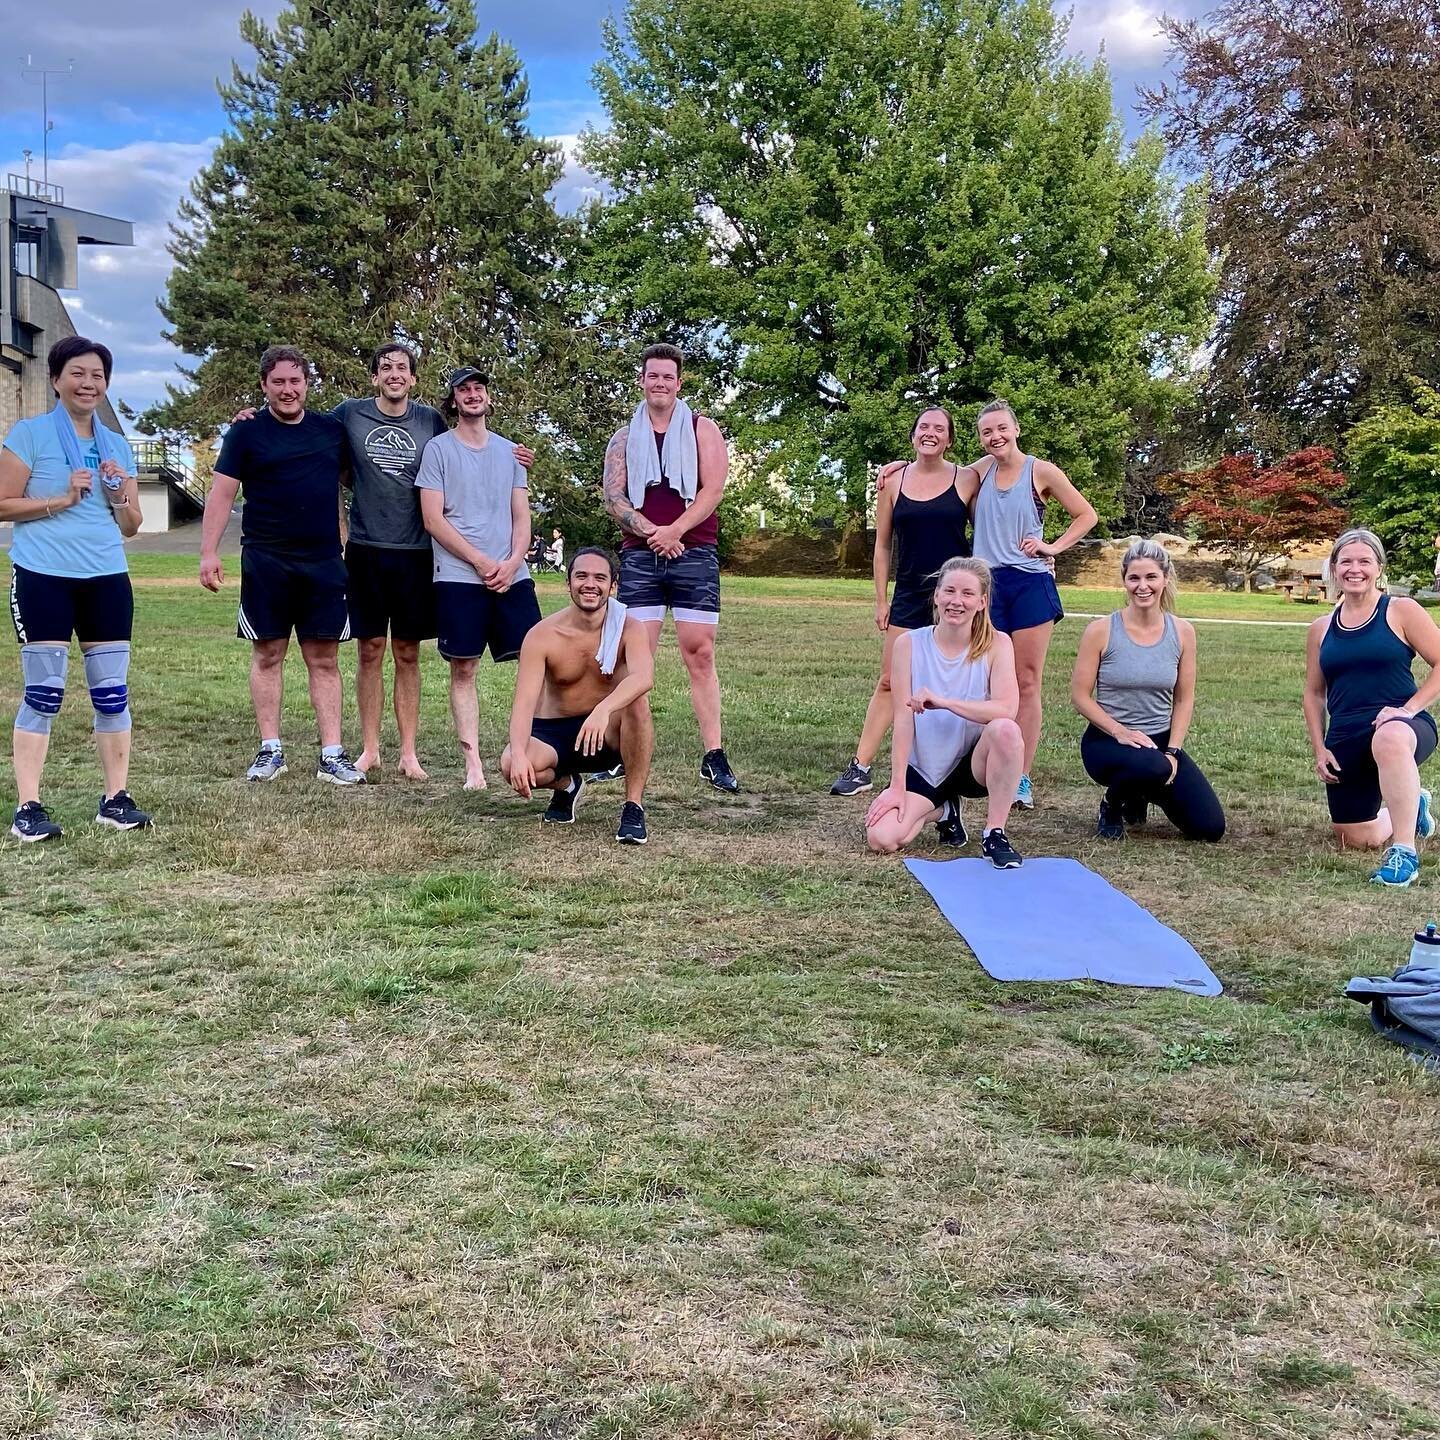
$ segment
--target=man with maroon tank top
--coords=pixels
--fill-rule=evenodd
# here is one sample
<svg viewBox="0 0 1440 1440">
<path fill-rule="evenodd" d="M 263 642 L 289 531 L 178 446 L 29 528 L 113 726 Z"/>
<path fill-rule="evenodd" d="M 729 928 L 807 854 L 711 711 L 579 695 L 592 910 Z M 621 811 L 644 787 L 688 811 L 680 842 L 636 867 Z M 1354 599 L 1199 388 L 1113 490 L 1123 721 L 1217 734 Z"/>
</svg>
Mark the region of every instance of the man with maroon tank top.
<svg viewBox="0 0 1440 1440">
<path fill-rule="evenodd" d="M 731 794 L 740 789 L 722 746 L 721 702 L 713 649 L 719 616 L 718 507 L 729 469 L 726 442 L 714 420 L 695 414 L 681 397 L 682 351 L 671 345 L 655 344 L 643 351 L 640 384 L 644 398 L 629 424 L 615 433 L 606 452 L 603 503 L 623 532 L 618 596 L 632 618 L 645 626 L 653 651 L 657 648 L 666 608 L 673 612 L 678 645 L 690 679 L 691 697 L 702 745 L 701 777 L 718 789 Z"/>
</svg>

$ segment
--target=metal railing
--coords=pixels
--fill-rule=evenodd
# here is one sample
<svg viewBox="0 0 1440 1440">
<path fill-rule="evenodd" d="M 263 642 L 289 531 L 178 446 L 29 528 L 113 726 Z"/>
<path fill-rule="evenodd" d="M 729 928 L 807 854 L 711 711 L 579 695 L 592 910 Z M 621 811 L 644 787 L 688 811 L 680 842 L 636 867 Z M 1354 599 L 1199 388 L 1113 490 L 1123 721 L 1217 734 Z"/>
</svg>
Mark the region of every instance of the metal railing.
<svg viewBox="0 0 1440 1440">
<path fill-rule="evenodd" d="M 58 205 L 64 205 L 64 189 L 61 185 L 10 172 L 6 177 L 6 188 L 9 193 Z"/>
<path fill-rule="evenodd" d="M 130 443 L 135 459 L 138 472 L 155 474 L 178 490 L 200 508 L 204 507 L 207 490 L 176 448 L 160 440 L 131 439 Z"/>
</svg>

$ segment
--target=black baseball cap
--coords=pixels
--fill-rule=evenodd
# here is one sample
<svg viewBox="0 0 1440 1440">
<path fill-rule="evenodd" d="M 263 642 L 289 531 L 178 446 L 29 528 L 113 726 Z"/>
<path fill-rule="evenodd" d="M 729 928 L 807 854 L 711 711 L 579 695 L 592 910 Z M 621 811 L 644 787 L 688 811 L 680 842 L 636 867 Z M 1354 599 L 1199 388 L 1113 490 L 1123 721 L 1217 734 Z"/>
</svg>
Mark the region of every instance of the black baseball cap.
<svg viewBox="0 0 1440 1440">
<path fill-rule="evenodd" d="M 446 385 L 447 393 L 452 395 L 457 388 L 468 381 L 477 380 L 488 388 L 490 384 L 490 376 L 474 366 L 460 366 L 451 371 L 447 378 Z"/>
</svg>

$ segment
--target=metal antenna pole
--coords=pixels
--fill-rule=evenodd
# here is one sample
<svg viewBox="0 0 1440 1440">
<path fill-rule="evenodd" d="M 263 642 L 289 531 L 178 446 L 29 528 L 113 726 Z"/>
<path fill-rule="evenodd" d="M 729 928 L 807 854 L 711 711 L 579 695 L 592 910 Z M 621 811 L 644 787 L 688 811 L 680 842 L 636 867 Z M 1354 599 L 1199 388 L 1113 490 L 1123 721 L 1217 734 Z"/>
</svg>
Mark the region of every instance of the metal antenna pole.
<svg viewBox="0 0 1440 1440">
<path fill-rule="evenodd" d="M 42 91 L 42 182 L 48 195 L 48 147 L 50 131 L 53 127 L 48 115 L 48 82 L 51 77 L 64 77 L 73 73 L 75 63 L 73 57 L 64 68 L 49 68 L 34 65 L 32 56 L 27 55 L 25 65 L 22 69 L 22 78 L 32 81 L 38 78 Z"/>
</svg>

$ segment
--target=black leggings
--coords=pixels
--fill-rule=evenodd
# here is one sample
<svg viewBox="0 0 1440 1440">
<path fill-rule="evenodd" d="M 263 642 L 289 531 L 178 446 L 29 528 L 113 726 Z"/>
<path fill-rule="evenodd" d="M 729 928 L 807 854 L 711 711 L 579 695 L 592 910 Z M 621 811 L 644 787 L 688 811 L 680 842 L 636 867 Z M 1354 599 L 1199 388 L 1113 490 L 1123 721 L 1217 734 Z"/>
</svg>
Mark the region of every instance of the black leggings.
<svg viewBox="0 0 1440 1440">
<path fill-rule="evenodd" d="M 1178 767 L 1174 781 L 1168 784 L 1171 758 L 1164 753 L 1169 740 L 1168 730 L 1151 736 L 1158 749 L 1127 746 L 1090 724 L 1081 738 L 1082 765 L 1093 780 L 1107 787 L 1107 801 L 1118 809 L 1130 800 L 1156 804 L 1188 840 L 1219 841 L 1225 832 L 1225 816 L 1211 785 L 1193 760 L 1182 750 L 1177 757 Z"/>
</svg>

